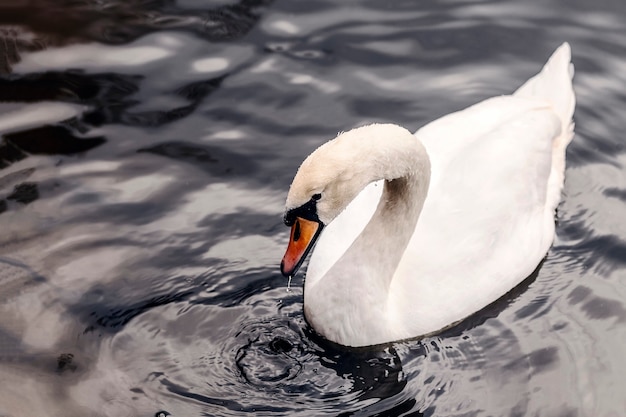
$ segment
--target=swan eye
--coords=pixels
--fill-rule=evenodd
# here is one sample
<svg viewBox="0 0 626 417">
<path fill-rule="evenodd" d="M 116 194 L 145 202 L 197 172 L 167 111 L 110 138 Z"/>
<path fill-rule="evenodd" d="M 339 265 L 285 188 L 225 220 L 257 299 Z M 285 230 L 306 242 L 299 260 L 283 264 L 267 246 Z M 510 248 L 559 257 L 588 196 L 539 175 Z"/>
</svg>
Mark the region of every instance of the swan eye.
<svg viewBox="0 0 626 417">
<path fill-rule="evenodd" d="M 312 195 L 312 199 L 316 201 L 320 200 L 322 196 L 320 193 L 315 193 L 317 194 Z"/>
</svg>

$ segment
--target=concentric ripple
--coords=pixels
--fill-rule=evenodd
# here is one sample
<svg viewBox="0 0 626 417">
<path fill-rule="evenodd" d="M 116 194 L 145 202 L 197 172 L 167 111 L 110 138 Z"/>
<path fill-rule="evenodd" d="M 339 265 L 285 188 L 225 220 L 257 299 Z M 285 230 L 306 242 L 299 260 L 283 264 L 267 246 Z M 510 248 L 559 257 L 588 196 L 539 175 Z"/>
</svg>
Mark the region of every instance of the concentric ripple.
<svg viewBox="0 0 626 417">
<path fill-rule="evenodd" d="M 236 415 L 243 411 L 260 411 L 307 415 L 312 409 L 319 415 L 335 415 L 338 409 L 355 411 L 401 392 L 407 383 L 399 355 L 391 346 L 376 349 L 348 350 L 330 344 L 314 334 L 302 317 L 301 290 L 279 287 L 268 291 L 248 294 L 244 302 L 236 306 L 225 307 L 195 300 L 176 302 L 151 309 L 136 317 L 114 336 L 100 356 L 102 367 L 121 369 L 134 378 L 135 383 L 148 398 L 167 397 L 171 400 L 164 409 L 176 416 L 192 403 L 199 409 L 220 415 Z M 134 352 L 131 358 L 127 352 Z"/>
</svg>

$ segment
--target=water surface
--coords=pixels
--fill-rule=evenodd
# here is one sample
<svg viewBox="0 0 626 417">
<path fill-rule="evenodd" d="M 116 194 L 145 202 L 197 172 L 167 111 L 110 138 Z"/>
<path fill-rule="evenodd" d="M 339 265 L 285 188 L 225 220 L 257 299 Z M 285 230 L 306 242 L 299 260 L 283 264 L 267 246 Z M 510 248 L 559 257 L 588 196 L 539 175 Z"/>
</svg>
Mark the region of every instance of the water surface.
<svg viewBox="0 0 626 417">
<path fill-rule="evenodd" d="M 612 1 L 467 2 L 463 1 L 215 1 L 37 2 L 0 8 L 0 416 L 235 416 L 245 414 L 299 416 L 618 416 L 626 414 L 624 345 L 626 341 L 626 156 L 624 110 L 626 103 L 626 6 Z M 342 130 L 376 121 L 394 122 L 414 130 L 431 120 L 491 96 L 509 93 L 534 74 L 562 41 L 571 42 L 576 68 L 576 136 L 569 148 L 563 203 L 559 206 L 556 242 L 537 272 L 512 293 L 455 329 L 434 337 L 362 350 L 345 350 L 322 340 L 305 322 L 302 312 L 302 276 L 295 277 L 290 289 L 277 268 L 289 235 L 280 218 L 288 186 L 300 162 L 310 151 Z"/>
</svg>

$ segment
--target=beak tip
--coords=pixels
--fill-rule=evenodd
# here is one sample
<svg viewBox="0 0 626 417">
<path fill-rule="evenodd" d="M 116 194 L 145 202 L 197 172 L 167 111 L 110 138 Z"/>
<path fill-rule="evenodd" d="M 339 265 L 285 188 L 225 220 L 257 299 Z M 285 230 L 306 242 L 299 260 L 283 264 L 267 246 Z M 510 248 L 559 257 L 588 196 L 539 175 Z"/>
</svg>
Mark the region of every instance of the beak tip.
<svg viewBox="0 0 626 417">
<path fill-rule="evenodd" d="M 282 260 L 280 265 L 280 269 L 283 276 L 288 278 L 291 276 L 295 275 L 295 272 L 293 267 L 291 268 L 286 268 L 284 260 Z"/>
</svg>

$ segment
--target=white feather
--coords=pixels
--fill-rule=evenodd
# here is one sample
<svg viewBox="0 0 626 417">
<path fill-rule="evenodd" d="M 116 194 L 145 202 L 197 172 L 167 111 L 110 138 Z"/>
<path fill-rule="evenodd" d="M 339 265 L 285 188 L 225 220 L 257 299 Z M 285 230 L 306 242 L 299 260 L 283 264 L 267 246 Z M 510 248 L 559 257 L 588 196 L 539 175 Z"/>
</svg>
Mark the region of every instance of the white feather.
<svg viewBox="0 0 626 417">
<path fill-rule="evenodd" d="M 288 197 L 288 208 L 306 202 L 312 190 L 328 190 L 318 205 L 320 218 L 332 218 L 322 234 L 312 255 L 305 283 L 305 315 L 317 332 L 338 343 L 351 346 L 370 345 L 429 334 L 450 326 L 495 301 L 531 274 L 549 249 L 554 237 L 554 212 L 560 198 L 565 166 L 565 149 L 573 134 L 572 118 L 575 102 L 569 44 L 563 44 L 553 55 L 540 73 L 529 80 L 512 95 L 492 98 L 432 122 L 414 133 L 417 139 L 407 140 L 408 133 L 394 125 L 373 125 L 342 134 L 309 156 L 296 176 Z M 398 169 L 417 184 L 429 183 L 428 187 L 412 186 L 404 194 L 392 191 L 385 182 L 397 177 Z M 370 182 L 356 198 L 333 194 L 332 190 L 350 189 L 351 184 Z M 337 216 L 335 206 L 325 211 L 324 197 L 343 204 L 344 210 Z M 404 214 L 397 207 L 410 207 Z M 412 143 L 422 143 L 417 149 Z"/>
</svg>

